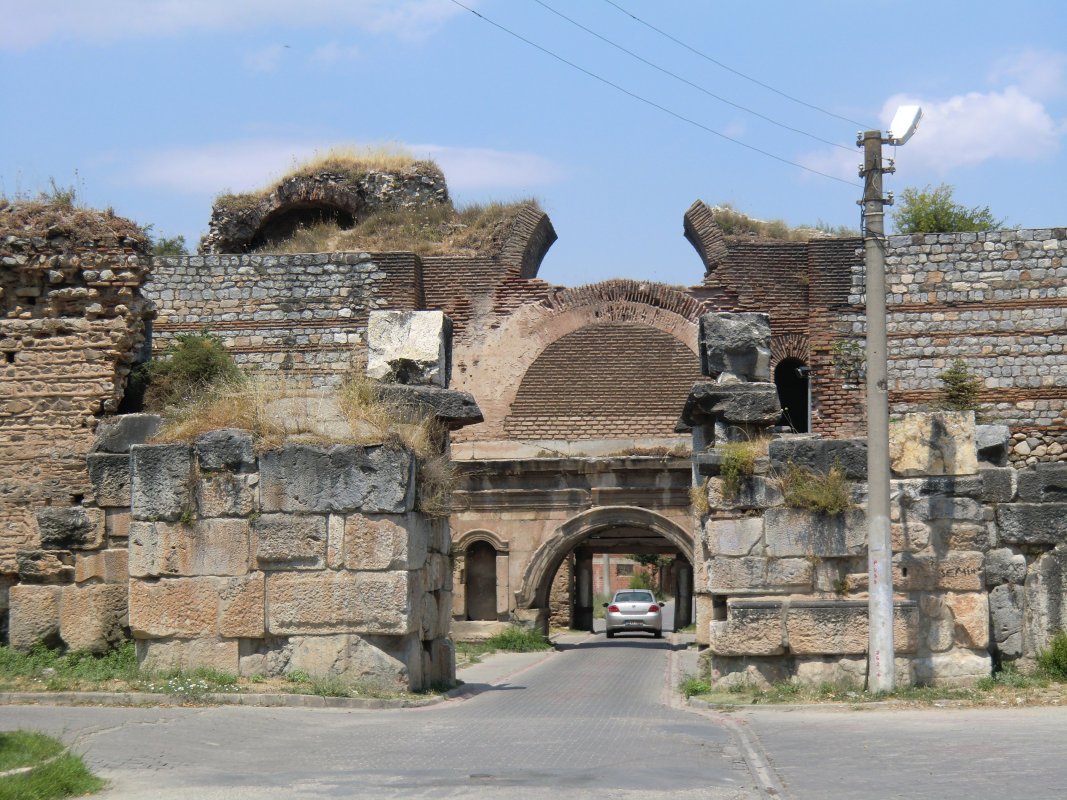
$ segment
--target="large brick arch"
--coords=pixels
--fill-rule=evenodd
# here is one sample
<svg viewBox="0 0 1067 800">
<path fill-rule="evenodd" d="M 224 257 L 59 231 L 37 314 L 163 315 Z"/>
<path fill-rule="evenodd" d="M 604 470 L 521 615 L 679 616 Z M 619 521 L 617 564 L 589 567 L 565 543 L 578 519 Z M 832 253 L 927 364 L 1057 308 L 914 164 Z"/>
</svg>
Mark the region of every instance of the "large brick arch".
<svg viewBox="0 0 1067 800">
<path fill-rule="evenodd" d="M 566 336 L 586 327 L 600 325 L 640 326 L 654 329 L 677 340 L 696 356 L 699 318 L 702 308 L 698 300 L 670 286 L 647 282 L 616 280 L 575 288 L 557 289 L 541 301 L 525 305 L 482 326 L 454 348 L 453 387 L 474 393 L 485 416 L 485 423 L 460 434 L 456 439 L 509 439 L 504 423 L 528 371 L 549 346 Z"/>
</svg>

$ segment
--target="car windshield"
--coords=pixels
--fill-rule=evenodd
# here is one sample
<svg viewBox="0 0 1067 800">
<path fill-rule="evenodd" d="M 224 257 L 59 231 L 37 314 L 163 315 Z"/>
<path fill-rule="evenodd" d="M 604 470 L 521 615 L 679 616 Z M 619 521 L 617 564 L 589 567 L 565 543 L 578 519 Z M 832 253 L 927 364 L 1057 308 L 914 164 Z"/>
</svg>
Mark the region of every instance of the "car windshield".
<svg viewBox="0 0 1067 800">
<path fill-rule="evenodd" d="M 614 602 L 654 602 L 654 597 L 652 593 L 647 591 L 620 591 L 615 594 L 614 598 Z"/>
</svg>

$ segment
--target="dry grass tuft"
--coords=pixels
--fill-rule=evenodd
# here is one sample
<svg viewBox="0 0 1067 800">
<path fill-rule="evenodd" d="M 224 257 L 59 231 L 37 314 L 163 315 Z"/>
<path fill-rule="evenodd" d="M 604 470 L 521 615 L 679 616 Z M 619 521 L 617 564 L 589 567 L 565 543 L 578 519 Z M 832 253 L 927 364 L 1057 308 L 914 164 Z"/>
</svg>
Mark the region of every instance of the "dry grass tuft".
<svg viewBox="0 0 1067 800">
<path fill-rule="evenodd" d="M 817 473 L 791 463 L 787 467 L 785 474 L 779 478 L 785 504 L 790 507 L 810 510 L 831 515 L 841 514 L 853 506 L 850 486 L 844 468 L 836 462 L 827 473 Z"/>
<path fill-rule="evenodd" d="M 710 503 L 708 495 L 708 483 L 705 479 L 700 485 L 689 488 L 690 506 L 698 515 L 703 516 L 707 515 L 710 511 Z"/>
<path fill-rule="evenodd" d="M 859 231 L 845 226 L 834 226 L 821 222 L 814 225 L 791 226 L 783 220 L 760 220 L 735 209 L 730 203 L 724 203 L 710 209 L 713 219 L 725 236 L 781 241 L 804 242 L 813 239 L 839 237 L 854 237 L 860 235 Z"/>
<path fill-rule="evenodd" d="M 399 171 L 410 169 L 418 164 L 434 164 L 430 161 L 419 161 L 406 149 L 397 145 L 381 145 L 371 147 L 335 146 L 322 151 L 317 151 L 309 158 L 295 163 L 291 170 L 286 173 L 285 177 L 308 176 L 324 172 L 349 173 L 357 169 L 361 174 L 370 171 Z"/>
<path fill-rule="evenodd" d="M 370 215 L 346 230 L 332 221 L 300 229 L 286 242 L 265 245 L 259 252 L 282 253 L 312 253 L 349 251 L 388 252 L 395 251 L 414 252 L 420 255 L 486 255 L 498 252 L 508 237 L 517 215 L 524 208 L 541 209 L 536 199 L 526 199 L 510 203 L 472 204 L 457 210 L 450 203 L 434 204 L 419 208 L 387 210 Z"/>
</svg>

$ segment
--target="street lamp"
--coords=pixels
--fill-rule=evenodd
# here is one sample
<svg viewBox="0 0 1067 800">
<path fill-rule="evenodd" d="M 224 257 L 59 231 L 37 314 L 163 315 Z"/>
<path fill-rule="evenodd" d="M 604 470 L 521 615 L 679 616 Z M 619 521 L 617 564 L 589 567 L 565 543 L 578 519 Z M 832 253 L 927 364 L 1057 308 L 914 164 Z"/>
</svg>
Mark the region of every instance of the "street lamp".
<svg viewBox="0 0 1067 800">
<path fill-rule="evenodd" d="M 897 111 L 886 138 L 877 130 L 860 133 L 856 145 L 864 147 L 864 163 L 859 173 L 864 179 L 863 207 L 865 262 L 868 461 L 868 544 L 869 602 L 868 691 L 892 691 L 895 683 L 895 655 L 893 633 L 892 551 L 890 525 L 890 506 L 886 299 L 884 253 L 884 205 L 888 204 L 882 195 L 882 174 L 895 171 L 894 167 L 882 167 L 882 144 L 902 145 L 911 138 L 922 115 L 920 106 L 902 106 Z"/>
</svg>

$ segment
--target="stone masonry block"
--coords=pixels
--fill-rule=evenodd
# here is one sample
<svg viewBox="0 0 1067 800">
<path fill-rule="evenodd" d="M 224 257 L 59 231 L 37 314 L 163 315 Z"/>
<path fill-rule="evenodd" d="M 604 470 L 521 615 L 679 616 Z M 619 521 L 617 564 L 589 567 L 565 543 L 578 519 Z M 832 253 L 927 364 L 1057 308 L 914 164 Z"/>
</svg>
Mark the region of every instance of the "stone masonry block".
<svg viewBox="0 0 1067 800">
<path fill-rule="evenodd" d="M 791 603 L 786 613 L 786 632 L 790 651 L 797 655 L 835 654 L 854 655 L 866 653 L 868 646 L 868 605 L 866 601 L 802 601 Z M 897 653 L 914 653 L 918 646 L 919 614 L 916 604 L 894 604 L 894 645 Z"/>
<path fill-rule="evenodd" d="M 988 677 L 992 672 L 992 662 L 989 653 L 957 648 L 945 653 L 937 653 L 916 658 L 913 663 L 916 681 L 919 685 L 942 686 L 971 686 L 984 677 Z"/>
<path fill-rule="evenodd" d="M 1025 579 L 1027 567 L 1025 556 L 1006 547 L 986 552 L 984 564 L 984 572 L 987 587 L 1005 583 L 1022 584 Z"/>
<path fill-rule="evenodd" d="M 211 638 L 219 635 L 260 639 L 264 634 L 264 580 L 262 572 L 230 578 L 207 577 L 162 579 L 154 582 L 132 580 L 129 587 L 129 623 L 134 636 L 141 639 L 180 638 Z"/>
<path fill-rule="evenodd" d="M 1067 630 L 1067 546 L 1059 546 L 1035 559 L 1029 566 L 1024 585 L 1023 656 L 1031 659 L 1048 646 L 1052 637 L 1057 631 Z"/>
<path fill-rule="evenodd" d="M 1000 504 L 995 511 L 1000 543 L 1016 545 L 1055 544 L 1067 541 L 1067 502 L 1053 502 L 1040 504 L 1022 503 Z"/>
<path fill-rule="evenodd" d="M 995 587 L 989 594 L 990 627 L 997 651 L 1007 658 L 1017 658 L 1023 654 L 1022 644 L 1025 596 L 1023 586 L 1005 584 Z"/>
<path fill-rule="evenodd" d="M 129 542 L 129 572 L 132 577 L 188 576 L 233 576 L 248 573 L 250 566 L 250 533 L 248 520 L 220 518 L 204 520 L 188 525 L 163 523 L 135 522 L 131 524 Z"/>
<path fill-rule="evenodd" d="M 762 509 L 781 504 L 783 500 L 783 495 L 777 482 L 759 475 L 741 477 L 737 493 L 726 492 L 722 479 L 713 477 L 708 482 L 709 502 L 712 508 L 723 510 L 744 509 Z"/>
<path fill-rule="evenodd" d="M 784 651 L 784 611 L 781 603 L 753 601 L 729 604 L 727 620 L 711 622 L 709 648 L 713 654 L 722 656 L 767 655 L 781 655 Z"/>
<path fill-rule="evenodd" d="M 113 548 L 89 553 L 79 553 L 75 556 L 74 579 L 77 584 L 88 583 L 122 584 L 124 587 L 129 577 L 127 548 Z"/>
<path fill-rule="evenodd" d="M 376 310 L 370 312 L 367 330 L 367 376 L 388 383 L 431 385 L 447 387 L 450 381 L 452 324 L 441 311 L 408 311 Z"/>
<path fill-rule="evenodd" d="M 770 381 L 771 332 L 769 315 L 761 313 L 716 312 L 701 315 L 699 337 L 702 375 L 718 377 L 723 375 L 741 381 Z"/>
<path fill-rule="evenodd" d="M 46 584 L 67 584 L 74 578 L 74 556 L 70 551 L 52 550 L 18 550 L 15 554 L 15 558 L 18 577 L 23 583 Z"/>
<path fill-rule="evenodd" d="M 297 444 L 289 444 L 280 449 L 264 453 L 260 458 L 261 479 L 260 492 L 262 509 L 266 512 L 293 512 L 316 513 L 361 511 L 365 513 L 404 513 L 411 510 L 414 497 L 413 485 L 414 461 L 409 451 L 385 446 L 366 447 L 339 445 L 328 448 Z"/>
<path fill-rule="evenodd" d="M 945 596 L 945 605 L 952 610 L 955 626 L 955 639 L 960 646 L 971 649 L 985 649 L 989 643 L 990 616 L 987 595 L 983 592 L 973 592 L 961 593 L 947 592 Z"/>
<path fill-rule="evenodd" d="M 190 670 L 200 667 L 213 669 L 232 674 L 237 674 L 239 667 L 239 642 L 235 640 L 222 640 L 212 637 L 208 638 L 156 640 L 136 640 L 136 649 L 138 660 L 142 669 L 149 672 L 182 669 Z"/>
<path fill-rule="evenodd" d="M 9 591 L 9 619 L 8 638 L 11 648 L 20 651 L 29 651 L 38 641 L 54 647 L 60 645 L 60 610 L 63 587 L 53 586 L 20 584 L 11 587 Z"/>
<path fill-rule="evenodd" d="M 1010 426 L 998 424 L 993 425 L 976 425 L 976 449 L 979 460 L 1000 467 L 1006 466 L 1008 462 L 1008 457 L 1011 440 Z"/>
<path fill-rule="evenodd" d="M 60 628 L 61 637 L 70 650 L 86 650 L 96 653 L 105 653 L 126 639 L 128 589 L 125 584 L 100 584 L 94 585 L 64 587 L 61 601 Z"/>
<path fill-rule="evenodd" d="M 983 481 L 983 488 L 981 499 L 988 503 L 1009 503 L 1016 499 L 1018 480 L 1018 470 L 1012 467 L 1005 467 L 1001 468 L 984 468 L 979 471 Z"/>
<path fill-rule="evenodd" d="M 104 540 L 104 512 L 100 509 L 77 506 L 66 508 L 45 507 L 35 511 L 42 549 L 49 550 L 90 550 L 102 547 Z"/>
<path fill-rule="evenodd" d="M 800 509 L 780 507 L 767 509 L 764 515 L 764 532 L 768 555 L 774 557 L 797 556 L 844 557 L 863 554 L 866 550 L 867 528 L 866 514 L 860 509 L 850 509 L 840 515 L 831 515 Z"/>
<path fill-rule="evenodd" d="M 977 472 L 977 454 L 975 446 L 974 412 L 937 412 L 908 414 L 890 426 L 890 467 L 896 475 L 906 476 L 949 475 L 969 475 Z"/>
<path fill-rule="evenodd" d="M 298 635 L 312 633 L 356 633 L 401 635 L 415 632 L 415 618 L 411 612 L 413 589 L 410 573 L 400 571 L 368 573 L 336 572 L 327 571 L 312 573 L 272 573 L 267 580 L 268 631 L 275 635 Z"/>
<path fill-rule="evenodd" d="M 244 576 L 220 580 L 218 585 L 219 599 L 219 618 L 218 633 L 224 637 L 248 638 L 257 639 L 262 638 L 266 633 L 265 606 L 265 575 L 261 572 L 254 572 Z"/>
<path fill-rule="evenodd" d="M 705 523 L 703 533 L 705 546 L 710 555 L 735 556 L 746 556 L 751 554 L 763 537 L 763 521 L 757 517 L 744 517 L 735 519 L 710 519 Z"/>
<path fill-rule="evenodd" d="M 413 514 L 375 517 L 357 514 L 346 516 L 344 538 L 344 565 L 351 570 L 420 570 L 427 562 L 430 533 L 427 525 L 421 515 Z"/>
<path fill-rule="evenodd" d="M 949 552 L 938 561 L 938 588 L 960 592 L 981 591 L 984 587 L 984 577 L 983 572 L 984 554 L 980 552 Z"/>
<path fill-rule="evenodd" d="M 227 471 L 204 476 L 196 483 L 195 492 L 198 512 L 201 517 L 225 517 L 248 516 L 257 510 L 259 477 L 255 474 L 234 474 Z"/>
<path fill-rule="evenodd" d="M 122 540 L 128 538 L 131 519 L 130 512 L 126 509 L 119 509 L 109 508 L 105 510 L 105 530 L 108 537 L 113 543 L 115 539 Z"/>
<path fill-rule="evenodd" d="M 133 519 L 155 521 L 176 521 L 192 509 L 192 490 L 193 467 L 192 448 L 183 444 L 165 444 L 161 445 L 136 445 L 131 448 L 131 510 Z"/>
<path fill-rule="evenodd" d="M 90 453 L 86 458 L 87 469 L 97 505 L 102 508 L 121 507 L 128 507 L 131 501 L 130 476 L 130 459 L 128 454 Z"/>
<path fill-rule="evenodd" d="M 715 594 L 761 594 L 769 592 L 796 592 L 811 591 L 813 584 L 814 570 L 810 561 L 802 558 L 771 559 L 759 557 L 743 557 L 739 558 L 712 558 L 708 565 L 708 591 Z"/>
<path fill-rule="evenodd" d="M 129 453 L 132 446 L 144 443 L 157 432 L 162 422 L 160 415 L 138 413 L 118 415 L 101 420 L 96 430 L 96 438 L 92 448 L 93 453 L 124 454 Z"/>
<path fill-rule="evenodd" d="M 793 464 L 818 474 L 828 474 L 834 465 L 839 465 L 844 471 L 847 479 L 855 481 L 863 481 L 867 479 L 867 442 L 861 439 L 836 439 L 785 438 L 770 441 L 769 454 L 771 469 L 776 472 L 783 473 Z"/>
<path fill-rule="evenodd" d="M 1032 468 L 1018 473 L 1018 496 L 1020 501 L 1030 503 L 1067 501 L 1067 463 L 1038 463 Z"/>
<path fill-rule="evenodd" d="M 248 431 L 230 428 L 206 432 L 197 438 L 194 445 L 198 462 L 202 470 L 207 471 L 253 472 L 257 469 L 252 434 Z"/>
<path fill-rule="evenodd" d="M 274 569 L 322 569 L 326 563 L 327 517 L 320 515 L 264 514 L 253 520 L 252 527 L 255 539 L 255 556 L 258 567 Z"/>
</svg>

